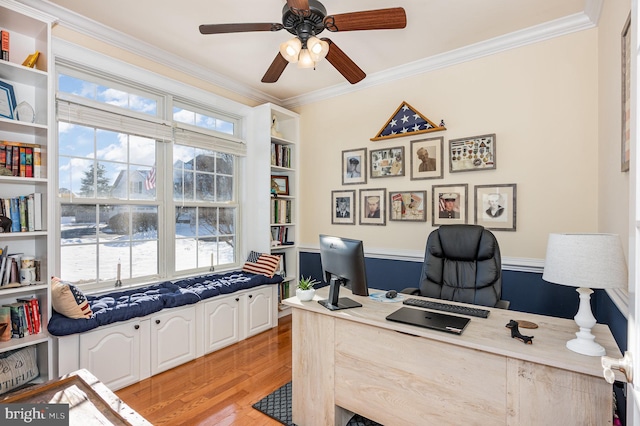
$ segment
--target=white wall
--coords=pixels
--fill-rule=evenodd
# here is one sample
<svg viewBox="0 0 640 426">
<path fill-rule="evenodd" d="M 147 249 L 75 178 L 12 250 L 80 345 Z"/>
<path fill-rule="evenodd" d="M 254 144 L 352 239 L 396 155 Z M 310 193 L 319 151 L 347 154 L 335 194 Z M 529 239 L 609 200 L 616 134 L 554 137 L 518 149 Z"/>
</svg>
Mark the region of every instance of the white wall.
<svg viewBox="0 0 640 426">
<path fill-rule="evenodd" d="M 302 117 L 301 180 L 301 245 L 316 246 L 319 232 L 363 239 L 366 247 L 385 251 L 410 250 L 423 251 L 427 235 L 432 230 L 430 206 L 428 223 L 387 222 L 387 226 L 331 225 L 331 190 L 385 187 L 389 190 L 426 190 L 431 204 L 431 185 L 468 183 L 469 187 L 469 219 L 473 221 L 473 185 L 517 183 L 517 232 L 496 232 L 504 257 L 544 259 L 548 233 L 553 232 L 595 232 L 598 228 L 598 89 L 597 29 L 591 29 L 384 85 L 297 108 Z M 410 141 L 426 136 L 421 135 L 374 142 L 370 141 L 404 100 L 437 124 L 443 118 L 448 130 L 429 134 L 429 137 L 444 136 L 446 153 L 449 139 L 492 133 L 496 133 L 496 170 L 466 172 L 450 174 L 446 155 L 443 179 L 410 181 L 409 173 L 404 177 L 369 179 L 366 185 L 341 185 L 341 150 L 363 148 L 374 149 L 401 146 L 409 153 Z"/>
</svg>

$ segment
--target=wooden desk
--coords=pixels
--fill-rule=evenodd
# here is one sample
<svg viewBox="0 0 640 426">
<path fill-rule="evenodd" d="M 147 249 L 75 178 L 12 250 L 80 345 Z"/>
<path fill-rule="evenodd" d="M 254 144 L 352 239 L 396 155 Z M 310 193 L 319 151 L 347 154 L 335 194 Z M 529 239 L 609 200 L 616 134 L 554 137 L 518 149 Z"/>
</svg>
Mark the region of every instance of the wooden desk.
<svg viewBox="0 0 640 426">
<path fill-rule="evenodd" d="M 572 352 L 564 346 L 576 333 L 575 321 L 492 308 L 488 319 L 473 318 L 461 336 L 387 321 L 385 316 L 403 306 L 401 302 L 385 303 L 352 294 L 342 287 L 340 295 L 361 302 L 364 307 L 331 312 L 316 302 L 328 296 L 328 286 L 317 291 L 313 301 L 301 302 L 295 297 L 284 300 L 285 304 L 293 307 L 293 366 L 293 422 L 305 426 L 345 425 L 352 411 L 386 425 L 468 424 L 473 425 L 612 425 L 612 386 L 603 379 L 600 357 L 589 357 Z M 533 345 L 526 345 L 510 336 L 510 330 L 504 326 L 512 319 L 532 321 L 540 326 L 536 329 L 522 329 L 524 335 L 534 335 Z M 622 357 L 607 326 L 598 324 L 591 330 L 610 357 Z M 627 381 L 617 370 L 616 380 Z"/>
</svg>

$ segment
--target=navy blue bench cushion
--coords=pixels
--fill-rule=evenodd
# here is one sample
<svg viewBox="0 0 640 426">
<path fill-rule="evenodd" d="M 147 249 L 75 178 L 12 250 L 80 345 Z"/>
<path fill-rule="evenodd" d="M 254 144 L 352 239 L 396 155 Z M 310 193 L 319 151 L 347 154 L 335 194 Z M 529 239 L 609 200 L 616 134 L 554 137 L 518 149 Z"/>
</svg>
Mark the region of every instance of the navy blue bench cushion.
<svg viewBox="0 0 640 426">
<path fill-rule="evenodd" d="M 222 274 L 212 274 L 182 279 L 175 282 L 168 281 L 140 288 L 113 292 L 97 296 L 88 295 L 87 299 L 93 312 L 92 318 L 72 319 L 60 314 L 54 310 L 48 324 L 49 333 L 56 336 L 61 336 L 84 332 L 100 326 L 144 316 L 157 312 L 165 308 L 171 308 L 190 304 L 222 294 L 228 294 L 233 292 L 266 284 L 276 284 L 283 280 L 281 276 L 277 275 L 271 278 L 263 275 L 235 271 Z"/>
</svg>

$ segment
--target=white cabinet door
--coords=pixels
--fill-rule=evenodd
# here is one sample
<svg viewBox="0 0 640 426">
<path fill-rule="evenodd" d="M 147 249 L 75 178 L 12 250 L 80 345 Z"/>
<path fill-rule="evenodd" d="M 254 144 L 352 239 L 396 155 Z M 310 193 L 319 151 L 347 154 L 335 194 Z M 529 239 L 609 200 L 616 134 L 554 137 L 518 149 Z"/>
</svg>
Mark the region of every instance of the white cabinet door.
<svg viewBox="0 0 640 426">
<path fill-rule="evenodd" d="M 192 305 L 180 308 L 172 308 L 152 317 L 150 326 L 151 330 L 151 376 L 161 372 L 195 359 L 196 355 L 196 322 L 195 307 Z"/>
<path fill-rule="evenodd" d="M 140 347 L 142 327 L 140 321 L 130 321 L 124 324 L 101 327 L 88 333 L 82 333 L 79 340 L 80 354 L 80 368 L 86 368 L 111 390 L 115 390 L 140 381 Z"/>
<path fill-rule="evenodd" d="M 273 296 L 273 285 L 251 289 L 245 294 L 246 300 L 245 335 L 247 337 L 254 335 L 267 330 L 273 327 L 277 320 L 276 313 L 275 300 Z"/>
<path fill-rule="evenodd" d="M 231 296 L 216 297 L 205 303 L 204 312 L 205 317 L 204 336 L 204 349 L 205 353 L 209 353 L 232 344 L 240 340 L 240 327 L 239 322 L 240 314 L 241 298 L 246 297 L 243 295 L 229 295 Z"/>
</svg>

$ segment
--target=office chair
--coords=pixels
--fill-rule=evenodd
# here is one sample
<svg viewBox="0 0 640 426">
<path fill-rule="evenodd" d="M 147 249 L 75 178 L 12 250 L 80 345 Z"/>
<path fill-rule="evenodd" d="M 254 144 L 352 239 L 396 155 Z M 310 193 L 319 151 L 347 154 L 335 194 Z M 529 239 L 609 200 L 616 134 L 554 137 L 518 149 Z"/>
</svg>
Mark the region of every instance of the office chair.
<svg viewBox="0 0 640 426">
<path fill-rule="evenodd" d="M 431 232 L 427 240 L 419 288 L 405 288 L 402 293 L 499 308 L 508 309 L 509 302 L 501 299 L 502 278 L 501 273 L 501 257 L 498 243 L 493 233 L 479 225 L 443 225 Z"/>
</svg>

